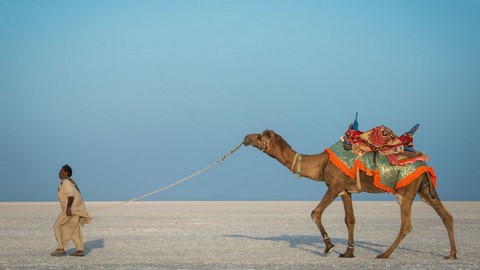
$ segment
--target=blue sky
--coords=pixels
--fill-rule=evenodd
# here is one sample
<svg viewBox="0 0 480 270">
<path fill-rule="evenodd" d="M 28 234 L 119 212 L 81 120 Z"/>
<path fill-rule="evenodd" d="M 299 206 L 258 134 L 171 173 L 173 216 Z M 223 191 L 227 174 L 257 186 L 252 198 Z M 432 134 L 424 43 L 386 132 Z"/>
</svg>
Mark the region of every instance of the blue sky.
<svg viewBox="0 0 480 270">
<path fill-rule="evenodd" d="M 480 161 L 476 136 L 480 131 L 480 2 L 474 1 L 10 1 L 1 0 L 0 9 L 0 201 L 55 201 L 59 167 L 66 163 L 73 167 L 74 176 L 86 200 L 97 201 L 131 199 L 176 181 L 206 166 L 238 145 L 246 134 L 272 129 L 283 136 L 295 150 L 305 154 L 319 153 L 337 141 L 358 111 L 361 131 L 383 124 L 400 134 L 420 122 L 415 138 L 415 147 L 430 156 L 429 164 L 436 170 L 439 196 L 444 200 L 480 200 L 477 167 Z M 228 159 L 204 173 L 178 186 L 148 198 L 148 200 L 320 200 L 326 190 L 325 184 L 304 179 L 298 180 L 285 168 L 256 149 L 243 147 Z M 355 200 L 395 200 L 391 195 L 372 195 L 364 193 L 354 196 Z"/>
</svg>

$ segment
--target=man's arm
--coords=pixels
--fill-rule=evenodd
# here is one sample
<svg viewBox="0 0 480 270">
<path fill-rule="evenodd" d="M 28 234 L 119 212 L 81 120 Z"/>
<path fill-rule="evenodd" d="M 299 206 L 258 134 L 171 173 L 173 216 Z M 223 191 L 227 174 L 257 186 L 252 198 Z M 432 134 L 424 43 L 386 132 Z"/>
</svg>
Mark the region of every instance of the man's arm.
<svg viewBox="0 0 480 270">
<path fill-rule="evenodd" d="M 67 207 L 66 210 L 66 214 L 67 216 L 71 216 L 72 215 L 71 208 L 71 207 L 73 203 L 74 197 L 68 197 Z"/>
</svg>

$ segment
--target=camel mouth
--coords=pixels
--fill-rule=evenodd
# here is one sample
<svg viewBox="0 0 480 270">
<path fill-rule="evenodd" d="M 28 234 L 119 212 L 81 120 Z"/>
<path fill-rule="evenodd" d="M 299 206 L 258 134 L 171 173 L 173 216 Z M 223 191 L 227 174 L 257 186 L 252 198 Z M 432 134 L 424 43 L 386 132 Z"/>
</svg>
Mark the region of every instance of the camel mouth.
<svg viewBox="0 0 480 270">
<path fill-rule="evenodd" d="M 256 144 L 258 141 L 258 134 L 250 134 L 246 136 L 245 137 L 243 143 L 246 146 L 255 146 L 255 142 Z"/>
</svg>

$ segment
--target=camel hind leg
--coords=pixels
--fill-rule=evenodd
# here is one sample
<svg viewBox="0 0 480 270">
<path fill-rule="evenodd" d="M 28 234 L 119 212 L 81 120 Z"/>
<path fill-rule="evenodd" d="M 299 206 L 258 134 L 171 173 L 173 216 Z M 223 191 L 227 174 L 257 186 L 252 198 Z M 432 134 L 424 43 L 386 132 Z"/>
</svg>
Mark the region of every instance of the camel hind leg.
<svg viewBox="0 0 480 270">
<path fill-rule="evenodd" d="M 427 204 L 433 207 L 442 220 L 447 230 L 449 238 L 451 250 L 449 256 L 445 258 L 451 260 L 456 260 L 456 246 L 454 234 L 454 220 L 453 218 L 444 206 L 438 197 L 435 190 L 428 176 L 423 179 L 422 184 L 420 188 L 418 193 L 422 200 Z"/>
<path fill-rule="evenodd" d="M 405 192 L 402 194 L 402 198 L 400 206 L 401 212 L 401 225 L 400 230 L 395 240 L 389 248 L 389 249 L 382 254 L 378 255 L 377 258 L 389 258 L 390 256 L 399 244 L 412 229 L 411 220 L 411 211 L 413 200 L 415 197 L 416 193 L 410 192 Z"/>
</svg>

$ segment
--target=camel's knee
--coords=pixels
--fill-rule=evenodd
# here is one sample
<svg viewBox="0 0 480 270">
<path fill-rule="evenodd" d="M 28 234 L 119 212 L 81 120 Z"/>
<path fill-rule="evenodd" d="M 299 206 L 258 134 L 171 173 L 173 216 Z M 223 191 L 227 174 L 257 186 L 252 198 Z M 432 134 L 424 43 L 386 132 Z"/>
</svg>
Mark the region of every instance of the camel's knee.
<svg viewBox="0 0 480 270">
<path fill-rule="evenodd" d="M 452 215 L 447 212 L 445 212 L 444 215 L 444 217 L 441 216 L 442 220 L 447 228 L 448 229 L 453 229 L 454 223 L 454 219 Z"/>
<path fill-rule="evenodd" d="M 454 223 L 454 219 L 452 215 L 446 211 L 445 212 L 445 219 L 449 222 L 453 224 Z"/>
<path fill-rule="evenodd" d="M 412 230 L 413 229 L 412 226 L 407 226 L 409 227 L 404 228 L 404 232 L 403 232 L 405 236 L 409 234 Z"/>
<path fill-rule="evenodd" d="M 453 225 L 454 221 L 454 219 L 453 217 L 444 206 L 438 198 L 436 199 L 428 200 L 425 202 L 434 208 L 434 209 L 441 218 L 442 219 L 444 223 L 448 223 Z"/>
<path fill-rule="evenodd" d="M 313 210 L 311 213 L 311 219 L 316 223 L 320 221 L 321 217 L 321 213 L 319 211 Z"/>
<path fill-rule="evenodd" d="M 408 235 L 412 230 L 413 229 L 411 225 L 412 224 L 403 224 L 403 226 L 401 228 L 400 233 L 404 236 Z"/>
<path fill-rule="evenodd" d="M 344 222 L 345 220 L 345 223 L 347 226 L 354 225 L 356 221 L 354 216 L 346 216 Z"/>
<path fill-rule="evenodd" d="M 316 222 L 318 214 L 314 211 L 316 210 L 313 210 L 311 213 L 311 219 L 315 222 Z"/>
</svg>

